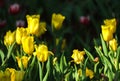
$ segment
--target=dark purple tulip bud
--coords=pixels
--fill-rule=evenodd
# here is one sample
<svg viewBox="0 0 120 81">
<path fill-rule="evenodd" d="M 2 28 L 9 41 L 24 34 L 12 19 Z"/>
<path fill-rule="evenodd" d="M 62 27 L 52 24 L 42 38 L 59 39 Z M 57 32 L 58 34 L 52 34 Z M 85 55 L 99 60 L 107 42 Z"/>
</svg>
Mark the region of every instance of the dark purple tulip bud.
<svg viewBox="0 0 120 81">
<path fill-rule="evenodd" d="M 10 5 L 9 9 L 9 13 L 12 14 L 18 14 L 20 11 L 20 5 L 17 3 L 13 3 L 15 4 Z"/>
<path fill-rule="evenodd" d="M 0 21 L 0 28 L 2 28 L 6 26 L 6 21 L 4 20 L 2 21 Z"/>
<path fill-rule="evenodd" d="M 88 25 L 90 22 L 90 17 L 88 16 L 81 16 L 80 19 L 80 23 L 84 25 Z"/>
</svg>

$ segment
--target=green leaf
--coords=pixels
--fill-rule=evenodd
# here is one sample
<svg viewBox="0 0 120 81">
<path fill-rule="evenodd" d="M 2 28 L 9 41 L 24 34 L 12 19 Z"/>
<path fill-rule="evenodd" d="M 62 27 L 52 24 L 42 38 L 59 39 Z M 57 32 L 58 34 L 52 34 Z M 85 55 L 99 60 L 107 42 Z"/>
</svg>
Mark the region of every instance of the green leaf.
<svg viewBox="0 0 120 81">
<path fill-rule="evenodd" d="M 39 75 L 40 81 L 44 81 L 42 79 L 43 74 L 42 76 L 43 71 L 42 73 L 42 67 L 40 62 L 38 60 L 39 68 Z"/>
<path fill-rule="evenodd" d="M 95 74 L 97 71 L 97 67 L 99 63 L 98 61 L 94 66 L 94 70 Z"/>
<path fill-rule="evenodd" d="M 109 81 L 113 81 L 113 72 L 110 71 L 112 70 L 108 70 L 107 74 L 108 74 Z"/>
<path fill-rule="evenodd" d="M 107 46 L 104 40 L 103 39 L 102 35 L 100 34 L 102 45 L 103 51 L 106 57 L 107 55 L 108 57 L 108 51 Z"/>
<path fill-rule="evenodd" d="M 95 48 L 99 55 L 102 62 L 105 67 L 104 71 L 105 73 L 108 68 L 112 71 L 112 67 L 113 69 L 112 64 L 107 57 L 104 56 L 104 55 L 99 48 L 95 47 Z"/>
<path fill-rule="evenodd" d="M 89 59 L 93 64 L 94 62 L 93 63 L 94 58 L 90 52 L 85 49 L 84 50 L 86 53 Z"/>
<path fill-rule="evenodd" d="M 2 50 L 0 50 L 0 55 L 2 62 L 3 63 L 5 56 Z"/>
<path fill-rule="evenodd" d="M 10 57 L 12 53 L 14 46 L 16 43 L 14 42 L 10 47 L 8 50 L 7 57 L 6 57 L 4 61 L 3 59 L 2 66 L 4 66 L 4 65 Z"/>
<path fill-rule="evenodd" d="M 65 69 L 65 68 L 67 65 L 66 60 L 64 55 L 63 53 L 60 59 L 60 69 L 63 74 Z"/>
<path fill-rule="evenodd" d="M 47 71 L 43 79 L 43 81 L 47 81 L 49 73 L 50 73 L 50 59 L 49 57 L 46 65 L 46 67 Z"/>
<path fill-rule="evenodd" d="M 84 81 L 84 80 L 86 76 L 86 70 L 88 59 L 88 57 L 87 57 L 82 67 L 82 81 Z"/>
</svg>

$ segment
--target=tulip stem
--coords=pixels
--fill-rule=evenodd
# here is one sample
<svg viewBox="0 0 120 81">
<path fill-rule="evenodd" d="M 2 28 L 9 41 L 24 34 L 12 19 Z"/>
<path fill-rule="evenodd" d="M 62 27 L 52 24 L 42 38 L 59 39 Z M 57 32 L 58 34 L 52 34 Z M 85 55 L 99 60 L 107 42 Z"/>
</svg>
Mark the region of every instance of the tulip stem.
<svg viewBox="0 0 120 81">
<path fill-rule="evenodd" d="M 2 66 L 6 63 L 10 56 L 12 52 L 13 48 L 15 44 L 15 41 L 10 47 L 8 50 L 8 52 L 7 56 L 1 65 Z"/>
</svg>

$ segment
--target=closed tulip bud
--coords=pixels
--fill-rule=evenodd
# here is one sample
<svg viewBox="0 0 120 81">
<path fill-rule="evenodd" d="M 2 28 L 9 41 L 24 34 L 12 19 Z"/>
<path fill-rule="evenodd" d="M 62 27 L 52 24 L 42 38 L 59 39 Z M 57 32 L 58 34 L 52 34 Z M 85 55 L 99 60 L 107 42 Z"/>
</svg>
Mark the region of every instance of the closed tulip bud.
<svg viewBox="0 0 120 81">
<path fill-rule="evenodd" d="M 116 39 L 113 39 L 109 41 L 109 45 L 112 50 L 115 51 L 117 50 L 117 46 L 118 44 Z"/>
<path fill-rule="evenodd" d="M 49 55 L 54 53 L 50 52 L 52 51 L 48 51 L 48 47 L 46 45 L 42 44 L 41 43 L 38 47 L 37 44 L 35 47 L 36 51 L 34 53 L 35 57 L 36 55 L 37 57 L 40 62 L 44 62 L 47 61 Z"/>
<path fill-rule="evenodd" d="M 106 41 L 110 41 L 113 37 L 113 32 L 111 30 L 109 25 L 103 25 L 101 26 L 103 39 Z"/>
<path fill-rule="evenodd" d="M 65 18 L 66 17 L 60 14 L 57 14 L 53 13 L 52 16 L 52 27 L 57 30 L 59 30 L 62 26 L 63 22 Z"/>
<path fill-rule="evenodd" d="M 0 28 L 4 28 L 6 25 L 6 20 L 2 20 L 4 21 L 0 21 Z"/>
<path fill-rule="evenodd" d="M 88 16 L 81 16 L 80 19 L 80 23 L 84 25 L 88 25 L 90 22 L 90 17 Z"/>
<path fill-rule="evenodd" d="M 110 27 L 111 32 L 112 30 L 112 33 L 115 33 L 116 31 L 116 23 L 117 25 L 116 21 L 117 22 L 115 18 L 111 19 L 108 19 L 104 20 L 105 25 L 111 26 Z"/>
<path fill-rule="evenodd" d="M 22 45 L 24 52 L 28 54 L 29 55 L 31 55 L 33 53 L 34 49 L 34 37 L 32 36 L 25 36 L 23 37 L 22 38 Z"/>
<path fill-rule="evenodd" d="M 85 52 L 83 51 L 79 51 L 78 49 L 74 49 L 73 52 L 72 56 L 71 57 L 75 60 L 73 61 L 77 64 L 80 64 L 84 59 Z"/>
<path fill-rule="evenodd" d="M 15 4 L 10 5 L 9 9 L 9 13 L 12 14 L 18 14 L 20 11 L 20 5 L 17 3 L 13 3 Z"/>
<path fill-rule="evenodd" d="M 15 32 L 16 31 L 12 32 L 9 30 L 4 37 L 4 43 L 7 47 L 8 46 L 12 45 L 15 41 L 16 40 L 15 37 Z"/>
<path fill-rule="evenodd" d="M 28 28 L 28 33 L 35 35 L 37 35 L 35 34 L 40 35 L 38 33 L 40 32 L 40 24 L 39 23 L 40 19 L 40 15 L 31 15 L 33 16 L 27 15 L 26 18 L 27 18 Z"/>
<path fill-rule="evenodd" d="M 27 34 L 27 29 L 25 28 L 19 28 L 19 26 L 16 30 L 16 40 L 17 44 L 21 44 L 22 43 L 21 40 L 22 42 L 22 37 L 26 36 Z"/>
</svg>

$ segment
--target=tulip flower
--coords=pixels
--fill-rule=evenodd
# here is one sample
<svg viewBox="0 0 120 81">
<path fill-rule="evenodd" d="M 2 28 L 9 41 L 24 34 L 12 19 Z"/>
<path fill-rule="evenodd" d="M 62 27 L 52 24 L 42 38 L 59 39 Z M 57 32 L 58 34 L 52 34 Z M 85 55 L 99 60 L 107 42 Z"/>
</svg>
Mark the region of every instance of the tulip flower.
<svg viewBox="0 0 120 81">
<path fill-rule="evenodd" d="M 22 43 L 21 40 L 22 42 L 22 37 L 26 36 L 27 34 L 27 29 L 25 28 L 19 28 L 19 26 L 16 30 L 16 40 L 17 44 L 21 44 Z"/>
<path fill-rule="evenodd" d="M 25 36 L 23 37 L 22 38 L 22 45 L 24 52 L 28 54 L 29 55 L 31 55 L 33 53 L 34 49 L 34 37 L 32 36 Z"/>
<path fill-rule="evenodd" d="M 62 27 L 62 24 L 65 18 L 66 17 L 60 14 L 55 14 L 54 12 L 52 15 L 52 27 L 53 27 L 58 30 Z"/>
<path fill-rule="evenodd" d="M 110 31 L 111 29 L 112 33 L 115 33 L 116 31 L 116 19 L 114 18 L 112 19 L 108 19 L 104 20 L 105 25 L 111 26 L 110 27 Z"/>
<path fill-rule="evenodd" d="M 84 25 L 88 25 L 90 22 L 90 16 L 80 16 L 80 23 Z"/>
<path fill-rule="evenodd" d="M 0 71 L 0 81 L 11 81 L 11 73 L 8 71 L 4 71 L 4 73 L 1 69 Z"/>
<path fill-rule="evenodd" d="M 78 49 L 74 49 L 73 52 L 72 56 L 71 57 L 75 60 L 73 61 L 77 64 L 80 64 L 84 59 L 85 52 L 83 51 L 79 51 Z"/>
<path fill-rule="evenodd" d="M 4 37 L 4 43 L 7 47 L 8 46 L 12 45 L 15 41 L 16 40 L 15 37 L 15 31 L 12 32 L 9 30 Z"/>
<path fill-rule="evenodd" d="M 106 41 L 110 41 L 113 37 L 113 32 L 111 30 L 109 25 L 103 25 L 101 26 L 103 39 Z"/>
<path fill-rule="evenodd" d="M 62 40 L 61 49 L 63 50 L 66 46 L 66 39 L 64 39 Z M 58 38 L 56 38 L 56 46 L 59 45 L 60 41 L 60 39 Z"/>
<path fill-rule="evenodd" d="M 37 30 L 35 35 L 38 37 L 45 33 L 47 31 L 46 28 L 46 23 L 44 22 L 40 22 L 39 26 L 38 31 Z"/>
<path fill-rule="evenodd" d="M 8 68 L 4 71 L 9 71 L 11 75 L 9 76 L 11 77 L 10 81 L 22 81 L 25 73 L 24 71 L 18 71 L 13 68 Z"/>
<path fill-rule="evenodd" d="M 5 27 L 7 22 L 5 21 L 7 20 L 2 20 L 4 21 L 0 21 L 0 28 L 4 28 Z"/>
<path fill-rule="evenodd" d="M 116 39 L 113 39 L 109 41 L 109 45 L 112 50 L 115 51 L 117 50 L 117 46 L 118 44 Z"/>
<path fill-rule="evenodd" d="M 9 11 L 11 14 L 18 14 L 20 11 L 20 5 L 17 3 L 15 3 L 11 5 L 10 4 Z"/>
<path fill-rule="evenodd" d="M 40 31 L 40 24 L 39 23 L 40 19 L 40 15 L 31 15 L 33 16 L 27 15 L 26 18 L 27 18 L 28 28 L 28 33 L 35 35 L 39 35 L 39 31 L 40 33 L 39 29 Z"/>
<path fill-rule="evenodd" d="M 87 68 L 86 69 L 86 76 L 90 78 L 91 80 L 94 76 L 94 72 L 91 70 Z"/>
<path fill-rule="evenodd" d="M 22 56 L 21 58 L 17 57 L 16 57 L 18 64 L 19 68 L 22 68 L 22 66 L 25 68 L 27 68 L 28 62 L 30 58 L 26 56 Z"/>
<path fill-rule="evenodd" d="M 46 45 L 42 44 L 38 45 L 40 46 L 35 45 L 36 52 L 35 50 L 34 54 L 36 57 L 37 55 L 37 57 L 40 62 L 44 62 L 47 61 L 49 55 L 54 53 L 50 52 L 52 51 L 48 51 L 48 47 Z"/>
</svg>

